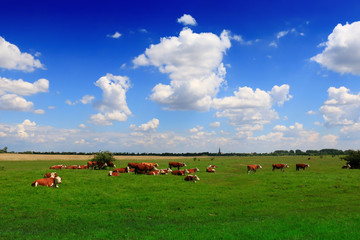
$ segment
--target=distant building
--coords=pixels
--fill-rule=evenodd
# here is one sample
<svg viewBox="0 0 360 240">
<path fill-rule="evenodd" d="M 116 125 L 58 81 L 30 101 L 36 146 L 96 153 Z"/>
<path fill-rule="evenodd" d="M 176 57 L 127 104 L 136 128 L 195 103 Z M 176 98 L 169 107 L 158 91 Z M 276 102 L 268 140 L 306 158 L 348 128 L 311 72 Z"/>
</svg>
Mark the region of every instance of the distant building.
<svg viewBox="0 0 360 240">
<path fill-rule="evenodd" d="M 222 155 L 222 153 L 220 147 L 219 148 L 218 155 Z"/>
</svg>

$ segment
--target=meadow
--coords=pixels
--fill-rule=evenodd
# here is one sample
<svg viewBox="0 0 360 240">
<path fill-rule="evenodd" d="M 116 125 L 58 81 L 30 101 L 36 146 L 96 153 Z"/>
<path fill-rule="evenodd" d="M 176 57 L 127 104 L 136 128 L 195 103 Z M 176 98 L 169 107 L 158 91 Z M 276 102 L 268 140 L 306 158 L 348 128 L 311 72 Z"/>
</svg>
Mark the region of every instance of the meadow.
<svg viewBox="0 0 360 240">
<path fill-rule="evenodd" d="M 360 239 L 360 171 L 355 169 L 347 170 L 340 168 L 345 163 L 339 157 L 325 156 L 308 158 L 304 156 L 261 157 L 216 157 L 212 160 L 208 157 L 196 158 L 176 158 L 175 161 L 187 162 L 187 168 L 197 167 L 201 170 L 197 174 L 201 180 L 196 183 L 186 182 L 182 176 L 166 175 L 157 176 L 124 174 L 118 177 L 107 177 L 108 171 L 100 170 L 75 170 L 65 169 L 56 171 L 62 178 L 62 183 L 58 189 L 43 187 L 34 188 L 30 186 L 33 181 L 42 177 L 46 172 L 50 172 L 49 167 L 55 164 L 86 164 L 86 159 L 73 159 L 69 156 L 58 156 L 50 160 L 33 158 L 29 160 L 24 157 L 14 160 L 0 160 L 0 239 L 165 239 L 277 239 Z M 140 162 L 144 160 L 126 157 L 121 157 L 114 163 L 119 167 L 125 167 L 128 162 Z M 175 158 L 154 158 L 146 160 L 159 163 L 161 168 L 166 168 L 169 162 Z M 286 163 L 290 165 L 283 173 L 279 170 L 272 171 L 271 163 Z M 254 173 L 247 174 L 247 164 L 261 164 L 263 168 Z M 310 163 L 310 169 L 295 171 L 295 163 Z M 216 173 L 206 173 L 205 169 L 210 164 L 217 165 Z"/>
</svg>

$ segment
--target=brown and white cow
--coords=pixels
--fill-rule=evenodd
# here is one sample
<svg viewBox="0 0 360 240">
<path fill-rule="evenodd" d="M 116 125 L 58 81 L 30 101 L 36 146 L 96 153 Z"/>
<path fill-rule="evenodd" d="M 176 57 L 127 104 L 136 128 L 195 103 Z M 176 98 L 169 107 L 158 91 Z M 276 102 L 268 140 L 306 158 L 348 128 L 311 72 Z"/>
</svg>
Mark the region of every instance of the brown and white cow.
<svg viewBox="0 0 360 240">
<path fill-rule="evenodd" d="M 131 169 L 135 169 L 136 166 L 142 163 L 128 163 L 128 167 Z"/>
<path fill-rule="evenodd" d="M 299 171 L 300 168 L 304 170 L 305 170 L 306 167 L 310 167 L 310 165 L 308 164 L 296 164 L 296 171 Z"/>
<path fill-rule="evenodd" d="M 207 167 L 214 168 L 218 168 L 218 166 L 214 165 L 210 165 Z"/>
<path fill-rule="evenodd" d="M 58 174 L 56 172 L 52 172 L 50 173 L 46 173 L 44 176 L 44 178 L 53 178 L 58 177 Z"/>
<path fill-rule="evenodd" d="M 160 169 L 156 170 L 154 170 L 147 173 L 147 175 L 157 175 L 162 174 L 162 170 Z"/>
<path fill-rule="evenodd" d="M 108 177 L 109 176 L 120 176 L 120 173 L 118 172 L 113 171 L 109 171 Z"/>
<path fill-rule="evenodd" d="M 110 162 L 106 165 L 109 167 L 116 167 L 116 166 L 112 161 L 108 161 Z"/>
<path fill-rule="evenodd" d="M 263 166 L 256 164 L 258 165 L 248 165 L 247 168 L 247 172 L 249 175 L 250 171 L 254 171 L 256 174 L 256 170 L 259 169 L 263 168 L 261 167 Z"/>
<path fill-rule="evenodd" d="M 345 164 L 347 165 L 342 166 L 342 169 L 350 169 L 351 167 L 351 165 L 349 164 Z"/>
<path fill-rule="evenodd" d="M 143 162 L 140 164 L 142 164 L 152 167 L 159 167 L 159 164 L 157 163 L 151 163 Z"/>
<path fill-rule="evenodd" d="M 177 169 L 180 170 L 180 167 L 184 167 L 188 166 L 184 163 L 178 162 L 169 162 L 169 167 L 170 169 L 173 167 L 179 168 Z"/>
<path fill-rule="evenodd" d="M 193 169 L 188 169 L 189 173 L 195 173 L 199 171 L 201 171 L 197 168 L 191 168 Z"/>
<path fill-rule="evenodd" d="M 31 185 L 32 186 L 36 187 L 40 185 L 41 186 L 54 187 L 58 188 L 59 186 L 57 185 L 61 183 L 61 179 L 58 175 L 58 177 L 52 178 L 45 178 L 39 179 L 34 181 Z"/>
<path fill-rule="evenodd" d="M 61 169 L 66 168 L 66 165 L 62 164 L 63 165 L 54 165 L 49 168 L 50 169 Z"/>
<path fill-rule="evenodd" d="M 88 168 L 94 169 L 92 170 L 97 169 L 102 169 L 108 166 L 107 163 L 100 162 L 94 161 L 89 161 L 87 162 Z"/>
<path fill-rule="evenodd" d="M 88 165 L 79 165 L 79 169 L 88 169 Z"/>
<path fill-rule="evenodd" d="M 200 178 L 196 175 L 187 175 L 184 180 L 187 181 L 191 181 L 195 183 L 197 183 L 195 182 L 200 180 Z"/>
<path fill-rule="evenodd" d="M 165 169 L 159 169 L 161 170 L 160 174 L 164 175 L 168 175 L 167 174 L 172 172 L 173 171 L 169 168 Z"/>
<path fill-rule="evenodd" d="M 273 169 L 271 170 L 274 171 L 276 170 L 274 169 L 281 169 L 281 171 L 284 171 L 284 168 L 288 168 L 290 167 L 286 164 L 272 164 Z"/>
<path fill-rule="evenodd" d="M 68 166 L 64 169 L 80 169 L 80 166 L 78 165 L 71 165 L 69 166 Z"/>
<path fill-rule="evenodd" d="M 145 174 L 149 172 L 155 170 L 159 170 L 155 167 L 152 167 L 147 165 L 141 164 L 139 164 L 135 166 L 135 174 L 141 174 L 145 173 Z"/>
<path fill-rule="evenodd" d="M 189 173 L 190 172 L 186 169 L 184 170 L 175 170 L 171 172 L 173 175 L 179 175 L 184 176 L 184 175 Z"/>
<path fill-rule="evenodd" d="M 208 167 L 206 168 L 206 172 L 212 173 L 216 173 L 216 170 L 214 168 Z"/>
<path fill-rule="evenodd" d="M 117 168 L 113 170 L 113 172 L 124 173 L 128 173 L 130 169 L 131 168 L 128 167 L 124 168 Z"/>
</svg>

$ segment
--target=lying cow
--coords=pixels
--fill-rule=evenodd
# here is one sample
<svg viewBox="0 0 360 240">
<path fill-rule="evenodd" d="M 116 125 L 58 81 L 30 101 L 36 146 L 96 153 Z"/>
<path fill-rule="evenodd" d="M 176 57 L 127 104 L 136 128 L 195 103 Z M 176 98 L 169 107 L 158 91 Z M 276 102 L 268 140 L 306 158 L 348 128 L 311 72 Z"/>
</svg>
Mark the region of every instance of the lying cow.
<svg viewBox="0 0 360 240">
<path fill-rule="evenodd" d="M 281 169 L 281 171 L 284 171 L 284 168 L 288 168 L 290 167 L 286 164 L 272 164 L 273 169 L 271 170 L 274 171 L 276 170 L 274 169 Z"/>
<path fill-rule="evenodd" d="M 58 177 L 58 174 L 56 172 L 52 172 L 50 173 L 46 173 L 44 176 L 44 178 L 53 178 Z"/>
<path fill-rule="evenodd" d="M 59 186 L 57 185 L 61 183 L 61 179 L 58 175 L 58 177 L 52 178 L 47 178 L 39 179 L 33 182 L 31 185 L 32 186 L 36 187 L 40 185 L 41 186 L 54 187 L 58 188 Z"/>
<path fill-rule="evenodd" d="M 296 164 L 296 171 L 299 171 L 300 168 L 304 170 L 305 170 L 306 167 L 310 167 L 310 165 L 308 164 Z"/>
<path fill-rule="evenodd" d="M 159 169 L 161 170 L 160 174 L 164 175 L 168 175 L 167 174 L 172 172 L 173 171 L 169 168 L 165 169 Z"/>
<path fill-rule="evenodd" d="M 154 170 L 147 173 L 147 175 L 157 175 L 162 174 L 162 170 L 160 169 L 156 170 Z"/>
<path fill-rule="evenodd" d="M 350 169 L 351 167 L 351 165 L 349 164 L 345 164 L 347 165 L 342 166 L 342 169 Z"/>
<path fill-rule="evenodd" d="M 80 169 L 80 166 L 78 165 L 71 165 L 69 166 L 68 166 L 64 169 Z"/>
<path fill-rule="evenodd" d="M 218 168 L 218 166 L 214 165 L 210 165 L 207 167 L 214 168 Z"/>
<path fill-rule="evenodd" d="M 170 169 L 173 167 L 179 168 L 177 169 L 180 170 L 180 167 L 184 167 L 188 166 L 184 163 L 178 162 L 169 162 L 169 167 Z"/>
<path fill-rule="evenodd" d="M 88 169 L 88 165 L 79 165 L 79 169 Z"/>
<path fill-rule="evenodd" d="M 190 172 L 186 169 L 184 170 L 176 170 L 172 171 L 172 174 L 175 175 L 179 175 L 184 176 L 184 175 L 189 173 Z"/>
<path fill-rule="evenodd" d="M 63 164 L 61 165 L 54 165 L 49 168 L 50 169 L 62 169 L 67 167 Z"/>
<path fill-rule="evenodd" d="M 208 167 L 206 168 L 206 172 L 212 173 L 216 173 L 216 170 L 214 168 Z"/>
<path fill-rule="evenodd" d="M 260 165 L 248 165 L 247 168 L 247 172 L 249 175 L 250 171 L 254 171 L 255 174 L 257 169 L 261 169 L 263 167 Z"/>
<path fill-rule="evenodd" d="M 113 172 L 124 173 L 128 173 L 130 169 L 131 168 L 128 167 L 124 168 L 117 168 L 113 170 Z"/>
<path fill-rule="evenodd" d="M 109 176 L 120 176 L 120 173 L 115 171 L 109 171 L 108 177 Z"/>
<path fill-rule="evenodd" d="M 189 173 L 195 173 L 199 171 L 201 171 L 197 168 L 191 168 L 193 169 L 188 169 Z"/>
<path fill-rule="evenodd" d="M 200 180 L 200 178 L 196 175 L 187 175 L 184 180 L 187 181 L 191 181 L 195 183 L 197 183 L 195 182 Z"/>
</svg>

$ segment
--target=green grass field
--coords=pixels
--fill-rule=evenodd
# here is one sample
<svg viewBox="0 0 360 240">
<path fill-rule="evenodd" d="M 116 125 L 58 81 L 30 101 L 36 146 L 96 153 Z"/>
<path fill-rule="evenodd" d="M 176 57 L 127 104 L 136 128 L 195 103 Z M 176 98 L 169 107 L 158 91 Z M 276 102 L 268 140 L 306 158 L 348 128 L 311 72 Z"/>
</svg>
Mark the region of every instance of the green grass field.
<svg viewBox="0 0 360 240">
<path fill-rule="evenodd" d="M 0 239 L 194 239 L 328 239 L 360 239 L 360 171 L 340 169 L 344 162 L 337 157 L 313 157 L 309 160 L 305 157 L 217 157 L 212 161 L 208 158 L 202 158 L 199 162 L 192 159 L 178 159 L 186 162 L 189 168 L 197 167 L 201 170 L 197 173 L 201 180 L 196 183 L 185 182 L 182 176 L 167 175 L 157 176 L 126 174 L 116 177 L 107 177 L 108 171 L 78 170 L 57 170 L 62 179 L 62 183 L 58 189 L 43 187 L 34 188 L 30 186 L 33 181 L 42 177 L 46 172 L 50 172 L 49 166 L 56 164 L 85 164 L 86 161 L 0 161 Z M 246 174 L 246 164 L 261 164 L 263 168 L 258 170 L 256 174 Z M 291 166 L 283 172 L 279 170 L 272 172 L 271 163 L 286 163 Z M 310 169 L 295 171 L 295 163 L 310 163 Z M 206 173 L 205 169 L 210 163 L 218 166 L 216 174 Z M 161 168 L 167 168 L 168 159 L 153 161 L 159 163 Z M 118 167 L 125 167 L 129 161 L 119 159 L 116 163 Z"/>
</svg>

